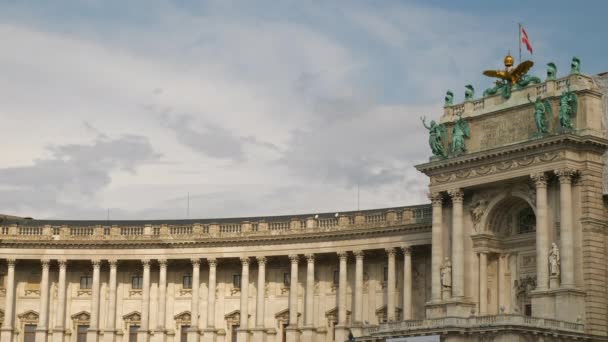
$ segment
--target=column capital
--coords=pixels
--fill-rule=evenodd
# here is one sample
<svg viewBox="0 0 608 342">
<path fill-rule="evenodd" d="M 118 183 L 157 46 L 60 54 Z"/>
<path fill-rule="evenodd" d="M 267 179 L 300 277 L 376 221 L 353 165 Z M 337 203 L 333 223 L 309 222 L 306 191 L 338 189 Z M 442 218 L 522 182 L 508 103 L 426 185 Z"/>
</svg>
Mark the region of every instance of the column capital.
<svg viewBox="0 0 608 342">
<path fill-rule="evenodd" d="M 410 246 L 405 246 L 401 247 L 402 250 L 404 255 L 411 255 L 412 253 L 412 247 Z"/>
<path fill-rule="evenodd" d="M 166 267 L 168 262 L 166 258 L 159 258 L 157 261 L 160 267 Z"/>
<path fill-rule="evenodd" d="M 529 175 L 534 182 L 537 188 L 542 187 L 546 187 L 547 185 L 547 176 L 545 172 L 540 172 Z"/>
<path fill-rule="evenodd" d="M 95 258 L 93 259 L 91 259 L 91 263 L 93 268 L 99 268 L 101 264 L 101 259 Z"/>
<path fill-rule="evenodd" d="M 110 267 L 111 268 L 116 268 L 118 264 L 118 260 L 116 258 L 112 258 L 107 260 Z"/>
<path fill-rule="evenodd" d="M 48 268 L 50 264 L 50 259 L 46 258 L 42 258 L 44 259 L 41 259 L 41 264 L 43 268 Z"/>
<path fill-rule="evenodd" d="M 346 260 L 348 256 L 348 252 L 346 251 L 338 251 L 337 254 L 340 260 Z"/>
<path fill-rule="evenodd" d="M 365 258 L 364 257 L 364 251 L 362 250 L 356 250 L 354 251 L 353 252 L 353 253 L 355 257 L 357 260 Z"/>
<path fill-rule="evenodd" d="M 191 263 L 193 267 L 197 267 L 200 266 L 201 259 L 199 258 L 191 258 Z"/>
<path fill-rule="evenodd" d="M 250 262 L 250 261 L 249 257 L 240 257 L 240 259 L 242 266 L 248 266 Z"/>
<path fill-rule="evenodd" d="M 142 259 L 141 261 L 144 268 L 149 268 L 150 266 L 150 259 Z"/>
<path fill-rule="evenodd" d="M 396 248 L 390 247 L 392 248 L 386 248 L 385 250 L 387 254 L 390 258 L 390 256 L 395 256 L 396 252 Z"/>
<path fill-rule="evenodd" d="M 289 257 L 291 264 L 297 264 L 299 261 L 299 255 L 297 254 L 291 254 L 287 257 Z"/>
<path fill-rule="evenodd" d="M 16 259 L 14 258 L 7 258 L 6 261 L 8 266 L 10 267 L 14 267 L 16 263 Z"/>
<path fill-rule="evenodd" d="M 258 265 L 265 265 L 267 263 L 267 259 L 266 256 L 257 256 L 256 258 Z"/>
<path fill-rule="evenodd" d="M 454 189 L 448 190 L 448 193 L 452 200 L 452 202 L 458 202 L 462 203 L 464 194 L 462 190 L 463 189 L 458 188 L 456 189 Z"/>
<path fill-rule="evenodd" d="M 60 268 L 66 268 L 67 266 L 67 260 L 64 258 L 62 258 L 57 260 L 57 263 Z"/>
<path fill-rule="evenodd" d="M 558 176 L 560 183 L 564 183 L 565 184 L 570 183 L 572 182 L 572 178 L 578 173 L 578 170 L 571 168 L 566 167 L 561 169 L 554 170 L 554 173 Z"/>
<path fill-rule="evenodd" d="M 441 206 L 443 202 L 443 194 L 440 192 L 433 192 L 427 194 L 429 199 L 431 200 L 433 206 Z"/>
<path fill-rule="evenodd" d="M 307 253 L 309 254 L 305 254 L 305 257 L 308 263 L 314 263 L 315 258 L 315 254 L 313 253 Z"/>
<path fill-rule="evenodd" d="M 216 258 L 207 258 L 207 263 L 208 263 L 210 267 L 215 267 L 217 266 L 217 262 L 218 262 Z"/>
</svg>

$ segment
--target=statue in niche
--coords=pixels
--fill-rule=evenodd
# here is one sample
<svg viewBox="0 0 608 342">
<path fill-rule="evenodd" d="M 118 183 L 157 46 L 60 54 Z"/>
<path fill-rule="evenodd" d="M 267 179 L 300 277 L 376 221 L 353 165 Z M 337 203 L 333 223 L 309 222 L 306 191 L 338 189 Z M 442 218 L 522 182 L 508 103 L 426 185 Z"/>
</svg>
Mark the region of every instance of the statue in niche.
<svg viewBox="0 0 608 342">
<path fill-rule="evenodd" d="M 572 58 L 571 65 L 571 74 L 580 74 L 581 62 L 579 58 L 575 56 L 575 57 Z"/>
<path fill-rule="evenodd" d="M 547 80 L 555 80 L 557 77 L 557 67 L 555 63 L 551 62 L 547 64 Z"/>
<path fill-rule="evenodd" d="M 444 144 L 447 139 L 447 132 L 445 126 L 442 124 L 438 124 L 432 119 L 430 123 L 430 126 L 426 124 L 426 117 L 421 117 L 421 120 L 425 128 L 429 130 L 429 144 L 433 155 L 437 157 L 446 157 L 446 152 Z"/>
<path fill-rule="evenodd" d="M 547 125 L 546 114 L 548 114 L 552 117 L 553 114 L 552 109 L 548 100 L 542 100 L 539 95 L 534 102 L 530 99 L 530 94 L 528 94 L 528 102 L 534 105 L 534 116 L 537 129 L 537 134 L 542 135 L 548 133 L 548 129 Z"/>
<path fill-rule="evenodd" d="M 481 232 L 480 222 L 481 224 L 481 219 L 485 212 L 489 203 L 487 196 L 482 196 L 476 193 L 473 197 L 471 202 L 470 209 L 471 216 L 473 223 L 473 227 L 476 232 Z"/>
<path fill-rule="evenodd" d="M 465 101 L 471 101 L 473 100 L 475 91 L 473 86 L 469 84 L 470 85 L 465 85 Z"/>
<path fill-rule="evenodd" d="M 441 284 L 443 288 L 451 288 L 452 286 L 452 266 L 450 260 L 446 257 L 444 262 L 440 269 L 441 279 Z"/>
<path fill-rule="evenodd" d="M 451 153 L 454 155 L 458 155 L 466 152 L 465 139 L 470 138 L 470 128 L 467 122 L 462 118 L 462 114 L 459 114 L 457 119 L 454 123 L 452 130 L 452 138 Z"/>
<path fill-rule="evenodd" d="M 552 247 L 550 252 L 549 255 L 549 270 L 550 276 L 559 276 L 560 274 L 560 259 L 559 250 L 556 244 L 557 243 L 552 243 Z"/>
<path fill-rule="evenodd" d="M 570 90 L 570 82 L 566 81 L 567 88 L 562 94 L 560 98 L 559 120 L 562 131 L 569 131 L 573 129 L 573 125 L 572 118 L 577 112 L 578 104 L 578 100 L 577 96 L 574 92 Z"/>
<path fill-rule="evenodd" d="M 444 105 L 445 107 L 454 105 L 453 104 L 454 93 L 450 90 L 448 90 L 444 99 Z"/>
</svg>

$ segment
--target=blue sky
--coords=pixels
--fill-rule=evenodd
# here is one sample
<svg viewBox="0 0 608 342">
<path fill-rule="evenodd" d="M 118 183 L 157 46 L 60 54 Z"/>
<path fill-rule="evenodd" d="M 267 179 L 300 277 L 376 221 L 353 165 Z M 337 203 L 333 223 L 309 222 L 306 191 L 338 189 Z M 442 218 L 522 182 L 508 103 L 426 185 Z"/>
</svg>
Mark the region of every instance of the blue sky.
<svg viewBox="0 0 608 342">
<path fill-rule="evenodd" d="M 0 212 L 40 217 L 104 218 L 108 207 L 114 218 L 183 218 L 186 194 L 190 192 L 192 217 L 280 214 L 356 209 L 356 186 L 361 186 L 361 208 L 404 205 L 425 202 L 427 180 L 412 167 L 428 158 L 425 133 L 417 117 L 440 117 L 445 89 L 455 90 L 457 102 L 463 98 L 464 84 L 473 83 L 479 95 L 493 82 L 480 74 L 483 69 L 501 67 L 502 58 L 508 50 L 517 55 L 517 21 L 523 22 L 533 44 L 535 67 L 531 73 L 544 77 L 546 62 L 557 62 L 559 75 L 566 73 L 572 56 L 581 57 L 583 73 L 607 72 L 604 15 L 608 6 L 603 1 L 569 2 L 528 2 L 356 1 L 102 1 L 0 1 L 0 39 L 4 44 L 0 57 L 0 115 L 5 133 L 0 136 L 5 152 L 0 169 Z"/>
</svg>

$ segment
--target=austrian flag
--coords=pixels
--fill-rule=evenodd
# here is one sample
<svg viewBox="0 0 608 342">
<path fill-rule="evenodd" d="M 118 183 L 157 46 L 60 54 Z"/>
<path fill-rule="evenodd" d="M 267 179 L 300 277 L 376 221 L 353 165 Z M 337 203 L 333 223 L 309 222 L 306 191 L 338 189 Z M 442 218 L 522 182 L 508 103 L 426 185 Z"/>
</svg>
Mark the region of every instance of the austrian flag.
<svg viewBox="0 0 608 342">
<path fill-rule="evenodd" d="M 527 50 L 532 54 L 533 52 L 532 45 L 531 47 L 530 41 L 527 34 L 525 30 L 522 25 L 521 30 L 521 41 L 524 45 L 525 44 Z"/>
</svg>

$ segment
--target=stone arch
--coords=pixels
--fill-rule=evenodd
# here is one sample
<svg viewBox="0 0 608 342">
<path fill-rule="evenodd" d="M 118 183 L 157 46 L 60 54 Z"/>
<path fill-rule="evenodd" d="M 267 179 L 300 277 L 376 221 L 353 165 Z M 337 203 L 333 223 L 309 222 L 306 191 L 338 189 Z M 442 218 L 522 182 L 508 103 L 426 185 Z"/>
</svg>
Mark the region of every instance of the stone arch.
<svg viewBox="0 0 608 342">
<path fill-rule="evenodd" d="M 533 211 L 536 217 L 536 207 L 534 199 L 531 195 L 529 190 L 527 191 L 515 188 L 509 191 L 502 191 L 489 198 L 487 204 L 484 209 L 484 211 L 479 220 L 479 226 L 485 233 L 493 233 L 492 224 L 495 223 L 498 218 L 501 214 L 501 210 L 517 205 L 517 202 L 521 203 L 523 202 L 529 206 Z"/>
</svg>

